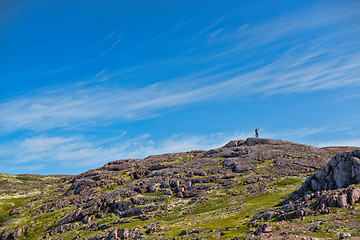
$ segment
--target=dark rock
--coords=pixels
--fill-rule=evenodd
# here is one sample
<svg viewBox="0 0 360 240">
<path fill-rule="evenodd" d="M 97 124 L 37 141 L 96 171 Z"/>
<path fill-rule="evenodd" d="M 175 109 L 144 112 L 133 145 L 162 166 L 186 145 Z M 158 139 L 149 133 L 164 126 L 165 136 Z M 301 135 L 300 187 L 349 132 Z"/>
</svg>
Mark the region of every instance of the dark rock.
<svg viewBox="0 0 360 240">
<path fill-rule="evenodd" d="M 113 192 L 113 196 L 121 197 L 122 198 L 126 198 L 131 197 L 137 194 L 135 191 L 128 189 L 120 188 L 122 189 L 118 189 Z M 116 201 L 116 200 L 117 199 L 113 200 Z"/>
<path fill-rule="evenodd" d="M 247 179 L 244 181 L 245 186 L 247 184 L 251 184 L 259 182 L 261 179 L 261 177 L 254 175 L 251 176 Z"/>
<path fill-rule="evenodd" d="M 265 145 L 263 144 L 272 145 L 283 145 L 289 143 L 289 142 L 282 140 L 273 139 L 261 138 L 247 138 L 241 145 L 251 146 L 260 145 Z"/>
<path fill-rule="evenodd" d="M 163 169 L 167 167 L 167 165 L 163 164 L 157 164 L 150 166 L 149 170 L 151 171 Z"/>
<path fill-rule="evenodd" d="M 260 235 L 262 233 L 268 233 L 274 231 L 275 229 L 272 225 L 271 223 L 262 223 L 264 224 L 260 224 L 260 225 L 257 229 L 255 234 L 258 235 Z"/>
<path fill-rule="evenodd" d="M 201 229 L 199 227 L 198 229 L 194 229 L 190 230 L 189 234 L 196 234 L 201 233 Z"/>
<path fill-rule="evenodd" d="M 148 191 L 147 190 L 146 188 L 136 187 L 134 189 L 135 192 L 142 194 Z"/>
<path fill-rule="evenodd" d="M 268 211 L 269 212 L 265 212 L 262 216 L 261 219 L 264 220 L 269 220 L 274 216 L 274 212 Z"/>
<path fill-rule="evenodd" d="M 189 235 L 189 231 L 187 230 L 182 230 L 179 235 L 181 235 L 179 236 Z"/>
<path fill-rule="evenodd" d="M 234 151 L 231 149 L 227 149 L 225 150 L 224 150 L 218 154 L 218 157 L 225 158 L 234 158 L 239 156 L 241 154 L 238 152 Z"/>
<path fill-rule="evenodd" d="M 150 201 L 146 198 L 141 196 L 137 196 L 139 197 L 134 197 L 130 198 L 130 199 L 133 204 L 140 205 L 144 205 Z"/>
<path fill-rule="evenodd" d="M 342 239 L 351 238 L 351 234 L 347 233 L 340 233 L 339 235 L 339 239 Z"/>
<path fill-rule="evenodd" d="M 233 172 L 240 173 L 246 172 L 252 170 L 254 170 L 255 166 L 255 162 L 249 160 L 243 159 L 233 158 L 229 158 L 225 160 L 224 161 L 223 163 L 225 167 L 229 167 Z"/>
<path fill-rule="evenodd" d="M 148 170 L 144 170 L 144 169 L 142 170 L 138 170 L 132 173 L 133 178 L 135 179 L 139 179 L 143 177 L 144 176 L 150 172 Z"/>
<path fill-rule="evenodd" d="M 249 228 L 248 230 L 247 228 L 246 234 L 248 234 L 256 231 L 256 229 L 254 228 Z"/>
<path fill-rule="evenodd" d="M 82 217 L 82 212 L 80 208 L 76 210 L 75 210 L 62 220 L 60 221 L 58 225 L 61 225 L 74 222 L 80 220 L 83 216 Z"/>
<path fill-rule="evenodd" d="M 96 216 L 96 218 L 102 218 L 107 214 L 104 212 L 99 212 Z"/>
<path fill-rule="evenodd" d="M 321 227 L 319 225 L 315 225 L 315 226 L 310 227 L 310 231 L 315 232 L 317 232 L 321 230 Z"/>
<path fill-rule="evenodd" d="M 130 235 L 130 232 L 128 228 L 122 228 L 120 229 L 119 229 L 117 233 L 119 238 L 122 239 L 128 239 Z"/>
<path fill-rule="evenodd" d="M 169 188 L 170 186 L 169 179 L 166 179 L 161 185 L 160 187 L 163 188 Z"/>
<path fill-rule="evenodd" d="M 8 214 L 11 216 L 17 215 L 21 214 L 21 210 L 17 208 L 14 209 L 11 210 L 11 212 L 10 210 Z"/>
<path fill-rule="evenodd" d="M 73 224 L 68 224 L 58 225 L 51 233 L 51 235 L 54 235 L 56 233 L 63 233 L 74 229 L 78 227 L 80 225 L 77 223 Z"/>
<path fill-rule="evenodd" d="M 132 207 L 133 203 L 131 201 L 125 200 L 120 200 L 120 201 L 112 206 L 113 210 L 117 210 L 122 211 L 120 212 L 126 211 Z"/>
<path fill-rule="evenodd" d="M 206 176 L 207 174 L 205 171 L 201 170 L 195 170 L 194 173 L 195 175 L 202 176 Z"/>
<path fill-rule="evenodd" d="M 79 194 L 86 190 L 87 189 L 93 188 L 97 186 L 98 186 L 98 182 L 97 184 L 94 180 L 88 179 L 78 179 L 76 180 L 75 180 L 69 189 L 65 194 L 67 196 L 69 196 L 73 194 Z"/>
<path fill-rule="evenodd" d="M 102 167 L 102 169 L 110 171 L 119 171 L 126 170 L 130 171 L 133 170 L 133 163 L 137 160 L 135 159 L 129 159 L 125 160 L 119 160 L 110 162 L 106 164 Z"/>
<path fill-rule="evenodd" d="M 104 230 L 109 228 L 113 225 L 109 224 L 104 224 L 99 226 L 98 225 L 98 230 Z"/>
<path fill-rule="evenodd" d="M 145 233 L 148 234 L 148 235 L 153 233 L 156 232 L 156 228 L 155 227 L 151 227 L 147 229 Z"/>
<path fill-rule="evenodd" d="M 8 239 L 21 239 L 22 235 L 25 233 L 25 228 L 21 227 L 18 227 L 10 234 Z"/>
<path fill-rule="evenodd" d="M 156 184 L 154 185 L 153 185 L 149 188 L 148 192 L 152 193 L 156 192 L 160 190 L 160 186 Z"/>
<path fill-rule="evenodd" d="M 92 219 L 93 221 L 93 216 L 86 216 L 82 218 L 82 222 L 85 224 L 87 224 L 91 223 Z"/>
<path fill-rule="evenodd" d="M 311 200 L 312 196 L 311 198 L 311 194 L 305 194 L 303 198 L 304 198 L 304 202 L 305 200 L 306 202 L 310 200 Z"/>
<path fill-rule="evenodd" d="M 180 181 L 177 179 L 170 179 L 169 182 L 170 187 L 177 188 L 180 186 Z"/>
<path fill-rule="evenodd" d="M 118 238 L 118 230 L 114 229 L 116 230 L 112 230 L 109 234 L 108 239 L 111 240 L 117 240 Z"/>
</svg>

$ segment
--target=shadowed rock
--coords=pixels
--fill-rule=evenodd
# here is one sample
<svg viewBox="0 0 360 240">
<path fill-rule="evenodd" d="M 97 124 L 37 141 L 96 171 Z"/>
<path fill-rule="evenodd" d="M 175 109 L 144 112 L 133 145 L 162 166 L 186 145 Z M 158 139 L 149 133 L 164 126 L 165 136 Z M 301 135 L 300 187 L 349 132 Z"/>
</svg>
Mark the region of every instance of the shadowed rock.
<svg viewBox="0 0 360 240">
<path fill-rule="evenodd" d="M 298 193 L 302 193 L 308 191 L 315 191 L 328 190 L 342 188 L 347 187 L 352 184 L 356 184 L 360 183 L 360 150 L 356 150 L 352 152 L 347 152 L 339 154 L 332 158 L 324 168 L 312 175 L 303 183 L 301 188 L 298 191 Z"/>
</svg>

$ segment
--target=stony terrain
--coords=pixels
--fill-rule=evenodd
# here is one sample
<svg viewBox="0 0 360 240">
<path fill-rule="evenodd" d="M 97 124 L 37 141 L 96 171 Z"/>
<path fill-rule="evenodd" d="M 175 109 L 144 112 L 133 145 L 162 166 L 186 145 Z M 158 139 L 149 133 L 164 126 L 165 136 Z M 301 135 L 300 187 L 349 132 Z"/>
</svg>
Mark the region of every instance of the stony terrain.
<svg viewBox="0 0 360 240">
<path fill-rule="evenodd" d="M 275 139 L 249 138 L 245 140 L 232 141 L 220 148 L 207 151 L 198 151 L 150 156 L 144 159 L 132 159 L 113 161 L 97 169 L 90 170 L 76 176 L 0 175 L 0 239 L 7 239 L 200 239 L 329 239 L 348 238 L 356 239 L 360 237 L 360 151 L 350 147 L 338 147 L 318 148 Z"/>
</svg>

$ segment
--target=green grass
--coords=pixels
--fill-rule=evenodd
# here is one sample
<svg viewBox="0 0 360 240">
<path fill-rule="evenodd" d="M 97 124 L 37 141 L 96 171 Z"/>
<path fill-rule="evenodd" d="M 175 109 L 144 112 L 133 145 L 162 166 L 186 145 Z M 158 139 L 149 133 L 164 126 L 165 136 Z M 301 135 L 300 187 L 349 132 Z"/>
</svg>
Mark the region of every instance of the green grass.
<svg viewBox="0 0 360 240">
<path fill-rule="evenodd" d="M 147 192 L 142 195 L 147 196 L 154 197 L 163 196 L 164 195 L 164 191 L 157 191 L 155 192 L 151 192 L 153 193 Z"/>
<path fill-rule="evenodd" d="M 229 207 L 233 204 L 228 203 L 214 204 L 214 203 L 210 201 L 211 202 L 206 203 L 196 207 L 190 214 L 199 214 L 213 211 L 228 207 Z"/>
<path fill-rule="evenodd" d="M 0 226 L 5 222 L 10 219 L 10 217 L 8 213 L 0 213 Z"/>
<path fill-rule="evenodd" d="M 15 177 L 19 180 L 26 181 L 41 181 L 43 180 L 39 178 L 26 175 L 18 175 Z"/>
<path fill-rule="evenodd" d="M 49 213 L 44 213 L 37 216 L 38 219 L 51 218 L 55 216 L 56 214 L 56 212 L 47 212 Z"/>
<path fill-rule="evenodd" d="M 9 182 L 7 179 L 0 179 L 0 185 L 1 185 L 5 184 Z"/>
<path fill-rule="evenodd" d="M 6 221 L 10 219 L 9 212 L 10 211 L 22 205 L 23 205 L 24 201 L 28 199 L 28 197 L 24 197 L 26 198 L 17 198 L 7 199 L 6 202 L 0 205 L 0 225 L 1 225 Z"/>
<path fill-rule="evenodd" d="M 246 235 L 245 231 L 249 228 L 248 224 L 252 218 L 245 216 L 250 216 L 259 211 L 264 209 L 273 207 L 285 197 L 288 193 L 288 191 L 274 191 L 254 197 L 242 198 L 225 195 L 220 196 L 215 191 L 212 195 L 212 198 L 205 202 L 197 203 L 190 205 L 185 204 L 185 205 L 175 207 L 171 209 L 170 213 L 166 215 L 166 217 L 161 220 L 166 221 L 165 225 L 171 226 L 171 230 L 165 231 L 166 237 L 178 237 L 182 229 L 190 229 L 201 228 L 202 232 L 200 238 L 211 237 L 215 239 L 219 239 L 218 232 L 221 230 L 224 234 L 219 238 L 230 239 L 237 236 L 242 238 Z M 234 211 L 234 208 L 237 208 L 242 207 L 238 210 Z M 211 232 L 211 230 L 216 230 L 215 232 Z"/>
<path fill-rule="evenodd" d="M 285 179 L 275 182 L 274 181 L 274 186 L 281 187 L 285 187 L 289 185 L 294 185 L 298 183 L 302 182 L 302 179 L 296 178 L 285 178 Z"/>
</svg>

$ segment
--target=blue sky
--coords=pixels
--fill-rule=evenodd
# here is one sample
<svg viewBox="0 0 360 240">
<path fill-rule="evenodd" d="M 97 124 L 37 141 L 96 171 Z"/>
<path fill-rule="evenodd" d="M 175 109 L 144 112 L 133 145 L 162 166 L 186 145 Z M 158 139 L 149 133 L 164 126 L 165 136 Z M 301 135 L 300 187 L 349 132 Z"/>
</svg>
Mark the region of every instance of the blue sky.
<svg viewBox="0 0 360 240">
<path fill-rule="evenodd" d="M 346 145 L 360 146 L 360 3 L 354 0 L 336 1 L 242 1 L 238 0 L 218 1 L 153 1 L 145 0 L 123 1 L 86 1 L 4 0 L 0 5 L 0 164 L 0 172 L 15 174 L 24 173 L 53 174 L 77 174 L 90 168 L 98 167 L 113 159 L 142 158 L 152 154 L 218 147 L 233 139 L 243 139 L 253 136 L 253 127 L 261 126 L 260 137 L 277 138 L 315 146 Z"/>
</svg>

